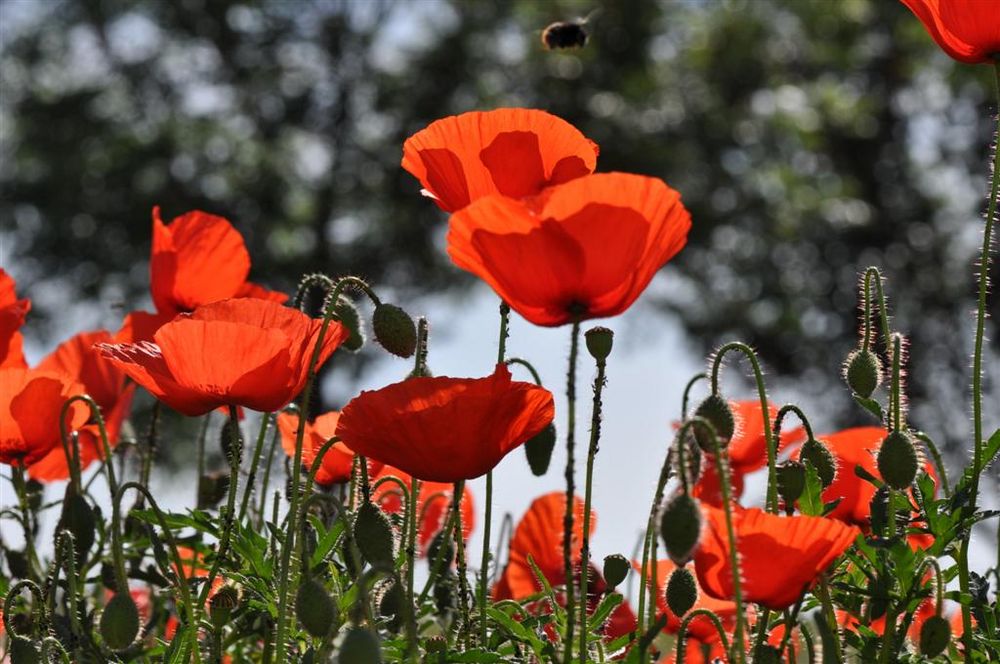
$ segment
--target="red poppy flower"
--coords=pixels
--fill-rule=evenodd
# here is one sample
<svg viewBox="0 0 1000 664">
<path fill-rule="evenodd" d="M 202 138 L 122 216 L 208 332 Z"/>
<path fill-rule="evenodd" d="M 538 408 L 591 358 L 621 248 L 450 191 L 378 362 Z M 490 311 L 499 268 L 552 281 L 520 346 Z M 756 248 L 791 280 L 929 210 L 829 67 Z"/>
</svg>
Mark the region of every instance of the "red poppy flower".
<svg viewBox="0 0 1000 664">
<path fill-rule="evenodd" d="M 732 482 L 732 495 L 736 500 L 742 495 L 744 484 L 744 476 L 767 465 L 767 451 L 763 416 L 759 400 L 729 401 L 736 422 L 735 433 L 726 449 L 728 455 Z M 714 459 L 711 455 L 704 455 L 702 462 L 702 474 L 692 490 L 692 494 L 703 502 L 718 507 L 722 506 L 721 488 Z M 783 430 L 778 445 L 778 452 L 800 441 L 805 431 L 800 427 L 789 430 Z M 775 406 L 768 404 L 769 417 L 772 423 L 779 409 Z"/>
<path fill-rule="evenodd" d="M 884 634 L 886 621 L 885 614 L 866 623 L 858 617 L 846 611 L 836 610 L 836 618 L 839 625 L 846 629 L 855 630 L 859 625 L 864 625 L 880 636 Z M 919 643 L 919 636 L 921 628 L 928 618 L 936 614 L 934 602 L 929 598 L 920 603 L 913 615 L 913 620 L 907 633 L 908 638 L 915 643 Z M 902 620 L 903 616 L 901 615 L 896 618 Z"/>
<path fill-rule="evenodd" d="M 355 454 L 340 441 L 331 446 L 324 455 L 315 478 L 318 484 L 326 486 L 337 483 L 349 482 L 351 476 Z M 302 455 L 302 463 L 307 469 L 311 467 L 320 448 L 330 439 L 334 437 L 340 412 L 332 411 L 322 415 L 307 423 L 305 428 Z M 290 457 L 294 457 L 295 451 L 297 430 L 299 423 L 298 414 L 283 412 L 277 416 L 277 423 L 284 451 Z M 375 475 L 383 467 L 380 462 L 369 460 L 369 473 Z"/>
<path fill-rule="evenodd" d="M 516 198 L 535 195 L 548 186 L 562 183 L 592 172 L 596 165 L 598 147 L 567 122 L 542 110 L 511 108 L 484 112 L 471 112 L 438 120 L 406 140 L 403 149 L 402 167 L 419 179 L 426 193 L 446 212 L 453 212 L 484 196 L 495 194 Z"/>
<path fill-rule="evenodd" d="M 991 0 L 901 0 L 924 25 L 931 37 L 949 56 L 959 61 L 972 64 L 983 63 L 993 63 L 1000 54 L 1000 8 Z"/>
<path fill-rule="evenodd" d="M 103 359 L 94 344 L 110 342 L 113 338 L 108 331 L 100 331 L 79 333 L 62 344 L 39 364 L 37 368 L 62 374 L 81 383 L 100 408 L 109 442 L 112 447 L 117 445 L 121 426 L 128 414 L 135 388 L 135 384 L 125 385 L 126 375 L 121 369 Z M 62 445 L 57 445 L 42 459 L 29 468 L 29 473 L 32 478 L 44 481 L 60 480 L 69 477 L 69 471 Z M 85 468 L 96 459 L 104 457 L 99 429 L 92 417 L 79 431 L 80 468 Z"/>
<path fill-rule="evenodd" d="M 526 382 L 512 382 L 510 372 L 504 364 L 498 364 L 493 374 L 484 378 L 415 377 L 375 391 L 364 391 L 343 409 L 336 433 L 353 451 L 396 467 L 421 480 L 451 482 L 478 477 L 495 467 L 504 456 L 544 429 L 554 418 L 553 396 L 549 391 Z"/>
<path fill-rule="evenodd" d="M 664 593 L 669 577 L 677 567 L 670 559 L 657 559 L 656 580 L 652 590 L 655 595 L 659 614 L 665 616 L 667 620 L 664 631 L 671 634 L 678 634 L 682 618 L 671 611 L 667 605 Z M 691 610 L 706 609 L 715 613 L 720 619 L 725 629 L 730 632 L 735 624 L 736 603 L 727 599 L 718 599 L 711 596 L 698 587 L 698 598 Z M 710 619 L 699 615 L 690 622 L 688 633 L 691 637 L 706 644 L 713 644 L 719 640 L 718 633 Z M 641 571 L 641 563 L 633 562 L 635 569 Z"/>
<path fill-rule="evenodd" d="M 161 221 L 159 207 L 154 207 L 152 249 L 150 268 L 152 298 L 158 311 L 165 314 L 191 311 L 201 305 L 247 294 L 268 294 L 264 299 L 271 299 L 270 292 L 246 281 L 250 268 L 250 258 L 241 234 L 224 218 L 199 211 L 189 212 L 174 219 L 169 226 Z"/>
<path fill-rule="evenodd" d="M 850 546 L 861 530 L 833 519 L 805 516 L 779 517 L 755 508 L 737 508 L 733 516 L 743 581 L 741 586 L 743 598 L 779 611 L 794 604 L 802 594 L 814 584 L 820 574 Z M 705 505 L 706 527 L 694 558 L 696 573 L 702 588 L 714 598 L 732 599 L 732 577 L 724 511 Z"/>
<path fill-rule="evenodd" d="M 421 555 L 426 555 L 429 544 L 445 525 L 453 495 L 454 484 L 422 480 L 417 498 L 417 510 L 421 517 L 417 538 Z M 372 500 L 388 513 L 397 513 L 403 510 L 400 489 L 394 482 L 384 482 L 372 493 Z M 475 514 L 472 493 L 465 485 L 460 503 L 463 532 L 463 538 L 467 541 L 475 525 Z M 409 486 L 411 481 L 411 475 L 391 466 L 384 466 L 380 472 L 372 476 L 372 481 L 388 476 L 395 476 Z"/>
<path fill-rule="evenodd" d="M 495 600 L 508 599 L 519 600 L 537 593 L 541 588 L 528 561 L 529 554 L 547 581 L 553 586 L 565 584 L 563 552 L 564 517 L 566 508 L 566 497 L 564 492 L 552 492 L 535 499 L 517 526 L 510 544 L 508 563 L 492 592 Z M 579 566 L 581 554 L 583 533 L 584 502 L 579 496 L 574 496 L 574 521 L 571 548 L 571 559 L 574 566 Z M 591 530 L 596 530 L 596 515 L 591 511 Z"/>
<path fill-rule="evenodd" d="M 657 271 L 685 245 L 691 217 L 680 201 L 680 195 L 659 179 L 621 173 L 587 175 L 543 191 L 538 197 L 520 201 L 497 195 L 483 197 L 451 216 L 447 248 L 453 263 L 485 280 L 503 300 L 530 322 L 544 326 L 558 326 L 566 323 L 621 314 L 637 299 Z"/>
<path fill-rule="evenodd" d="M 31 305 L 30 299 L 17 299 L 15 289 L 15 281 L 7 272 L 0 268 L 0 367 L 25 367 L 26 363 L 22 351 L 23 342 L 20 330 Z"/>
<path fill-rule="evenodd" d="M 0 369 L 0 463 L 28 466 L 38 461 L 60 443 L 59 419 L 65 401 L 72 396 L 85 393 L 84 386 L 61 374 L 43 370 L 8 367 Z M 67 430 L 72 431 L 82 426 L 87 420 L 88 410 L 84 404 L 77 402 L 70 406 L 66 419 Z"/>
<path fill-rule="evenodd" d="M 231 405 L 242 406 L 265 412 L 276 411 L 291 401 L 304 388 L 310 360 L 322 323 L 298 311 L 273 302 L 257 299 L 231 299 L 203 306 L 191 314 L 182 314 L 160 328 L 151 342 L 128 344 L 98 344 L 104 356 L 119 366 L 134 380 L 171 407 L 187 415 L 200 415 L 220 406 Z M 319 358 L 320 366 L 348 336 L 346 328 L 338 322 L 332 322 L 324 337 Z"/>
</svg>

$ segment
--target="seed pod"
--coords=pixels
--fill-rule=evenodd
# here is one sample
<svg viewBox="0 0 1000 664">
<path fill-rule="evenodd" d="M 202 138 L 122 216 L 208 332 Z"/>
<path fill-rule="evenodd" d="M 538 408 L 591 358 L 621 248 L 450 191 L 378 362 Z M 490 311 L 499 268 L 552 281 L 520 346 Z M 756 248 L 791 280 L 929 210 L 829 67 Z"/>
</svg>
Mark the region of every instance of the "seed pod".
<svg viewBox="0 0 1000 664">
<path fill-rule="evenodd" d="M 405 311 L 396 305 L 381 303 L 375 309 L 372 321 L 375 338 L 388 352 L 403 358 L 410 358 L 416 350 L 417 335 L 414 321 Z"/>
<path fill-rule="evenodd" d="M 697 600 L 697 586 L 693 574 L 686 568 L 682 567 L 674 570 L 668 581 L 665 593 L 665 597 L 668 608 L 678 617 L 682 617 L 693 607 Z"/>
<path fill-rule="evenodd" d="M 337 660 L 339 664 L 378 664 L 382 662 L 381 649 L 377 636 L 367 629 L 360 627 L 352 627 L 345 636 L 341 644 Z"/>
<path fill-rule="evenodd" d="M 211 598 L 209 602 L 210 616 L 213 625 L 220 628 L 230 620 L 233 611 L 239 607 L 240 601 L 240 595 L 239 591 L 236 587 L 229 585 L 225 585 L 216 592 Z"/>
<path fill-rule="evenodd" d="M 124 650 L 133 643 L 139 633 L 140 625 L 140 618 L 138 610 L 128 591 L 123 591 L 115 594 L 104 608 L 100 621 L 100 632 L 105 643 L 111 650 L 118 651 Z"/>
<path fill-rule="evenodd" d="M 612 589 L 618 586 L 626 577 L 630 568 L 628 560 L 622 554 L 613 554 L 605 557 L 603 567 L 603 575 L 608 587 Z"/>
<path fill-rule="evenodd" d="M 334 312 L 337 318 L 344 327 L 348 330 L 349 334 L 348 338 L 339 346 L 350 352 L 356 352 L 363 347 L 365 340 L 363 328 L 360 315 L 356 307 L 347 299 L 341 298 L 334 307 Z"/>
<path fill-rule="evenodd" d="M 365 503 L 359 508 L 357 518 L 354 525 L 354 536 L 359 549 L 367 561 L 373 565 L 380 564 L 391 569 L 394 563 L 394 536 L 390 522 L 380 508 L 371 503 Z"/>
<path fill-rule="evenodd" d="M 919 462 L 912 438 L 906 433 L 902 431 L 893 431 L 888 434 L 881 444 L 877 456 L 877 467 L 882 478 L 892 489 L 903 490 L 909 487 L 915 478 L 919 467 Z"/>
<path fill-rule="evenodd" d="M 66 530 L 72 533 L 77 560 L 81 560 L 90 549 L 95 539 L 96 523 L 92 509 L 84 497 L 75 493 L 66 496 L 63 506 L 63 511 L 55 532 Z"/>
<path fill-rule="evenodd" d="M 402 624 L 403 609 L 406 603 L 406 598 L 402 586 L 398 583 L 392 582 L 381 597 L 378 604 L 378 611 L 380 616 L 389 619 L 388 626 L 393 631 L 398 631 Z"/>
<path fill-rule="evenodd" d="M 927 619 L 921 627 L 919 639 L 919 646 L 921 654 L 929 658 L 934 658 L 944 652 L 950 642 L 951 636 L 951 628 L 949 622 L 941 616 L 935 615 Z"/>
<path fill-rule="evenodd" d="M 844 376 L 849 387 L 856 394 L 865 398 L 869 398 L 882 381 L 882 365 L 877 355 L 869 350 L 857 350 L 851 351 L 844 363 Z"/>
<path fill-rule="evenodd" d="M 735 418 L 728 403 L 720 394 L 712 394 L 703 401 L 695 410 L 694 415 L 705 419 L 714 427 L 720 448 L 726 448 L 735 431 Z M 715 453 L 710 434 L 704 427 L 694 424 L 691 428 L 700 448 L 707 453 Z"/>
<path fill-rule="evenodd" d="M 795 501 L 801 496 L 805 488 L 806 474 L 804 464 L 798 461 L 792 460 L 788 460 L 777 466 L 777 489 L 779 494 L 784 501 L 786 505 L 794 505 Z"/>
<path fill-rule="evenodd" d="M 295 602 L 295 610 L 299 620 L 308 633 L 315 637 L 320 638 L 326 637 L 331 631 L 338 618 L 338 609 L 326 589 L 315 578 L 311 577 L 303 580 L 298 589 Z"/>
<path fill-rule="evenodd" d="M 599 362 L 604 362 L 612 350 L 614 333 L 608 328 L 599 326 L 589 329 L 585 334 L 585 339 L 587 348 L 592 357 Z"/>
<path fill-rule="evenodd" d="M 556 442 L 556 433 L 555 426 L 551 423 L 524 444 L 525 453 L 532 472 L 535 476 L 543 476 L 547 471 Z"/>
<path fill-rule="evenodd" d="M 824 444 L 814 438 L 810 438 L 804 443 L 800 453 L 800 459 L 803 463 L 808 462 L 815 468 L 824 487 L 828 487 L 833 481 L 835 477 L 837 469 L 837 462 L 834 456 Z"/>
<path fill-rule="evenodd" d="M 697 501 L 688 494 L 679 493 L 667 503 L 662 512 L 660 520 L 660 534 L 665 544 L 668 555 L 673 562 L 678 565 L 683 565 L 690 560 L 699 541 L 702 525 L 702 515 Z"/>
</svg>

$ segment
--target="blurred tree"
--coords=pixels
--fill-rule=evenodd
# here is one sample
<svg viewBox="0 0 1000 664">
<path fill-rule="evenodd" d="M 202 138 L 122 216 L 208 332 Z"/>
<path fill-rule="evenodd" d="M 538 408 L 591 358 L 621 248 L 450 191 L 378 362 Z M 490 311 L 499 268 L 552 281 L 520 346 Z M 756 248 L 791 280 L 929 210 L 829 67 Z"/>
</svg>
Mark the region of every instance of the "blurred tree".
<svg viewBox="0 0 1000 664">
<path fill-rule="evenodd" d="M 895 320 L 913 339 L 909 389 L 915 405 L 914 423 L 956 446 L 967 437 L 966 395 L 973 284 L 969 271 L 980 236 L 991 117 L 987 69 L 957 66 L 942 55 L 902 5 L 872 0 L 801 2 L 791 0 L 540 2 L 277 0 L 228 2 L 201 0 L 8 0 L 3 4 L 0 208 L 4 261 L 16 263 L 20 284 L 35 300 L 31 334 L 63 336 L 48 320 L 83 301 L 94 325 L 115 326 L 121 314 L 109 307 L 134 307 L 146 296 L 151 206 L 161 204 L 167 217 L 198 207 L 229 217 L 246 236 L 254 259 L 253 279 L 288 291 L 302 272 L 357 273 L 408 296 L 471 283 L 449 265 L 441 246 L 444 218 L 397 165 L 404 138 L 437 117 L 477 108 L 522 105 L 546 108 L 574 123 L 601 145 L 600 170 L 625 170 L 661 176 L 681 191 L 695 221 L 689 245 L 648 296 L 678 314 L 705 350 L 736 336 L 754 343 L 770 367 L 845 425 L 861 417 L 831 378 L 852 345 L 857 324 L 856 273 L 872 263 L 886 269 Z M 590 43 L 579 51 L 545 51 L 538 40 L 544 25 L 589 14 Z M 996 386 L 996 355 L 988 363 Z"/>
</svg>

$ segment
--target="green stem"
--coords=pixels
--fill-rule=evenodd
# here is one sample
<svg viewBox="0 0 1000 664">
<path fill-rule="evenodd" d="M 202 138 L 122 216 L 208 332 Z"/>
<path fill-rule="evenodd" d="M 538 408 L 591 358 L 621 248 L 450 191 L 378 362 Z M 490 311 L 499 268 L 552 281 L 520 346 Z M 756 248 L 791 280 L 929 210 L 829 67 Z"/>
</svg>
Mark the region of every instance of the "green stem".
<svg viewBox="0 0 1000 664">
<path fill-rule="evenodd" d="M 480 643 L 485 646 L 488 635 L 486 615 L 486 606 L 488 599 L 488 586 L 492 516 L 493 474 L 492 469 L 486 473 L 485 500 L 482 553 L 479 583 L 479 599 Z M 499 304 L 500 325 L 497 358 L 497 364 L 504 364 L 506 355 L 506 342 L 509 335 L 509 320 L 510 308 L 505 301 Z"/>
<path fill-rule="evenodd" d="M 830 639 L 834 645 L 833 659 L 835 664 L 841 664 L 844 660 L 839 628 L 837 624 L 834 608 L 830 594 L 828 581 L 825 573 L 820 575 L 816 593 L 821 601 L 822 613 L 827 625 L 827 629 L 830 635 Z"/>
<path fill-rule="evenodd" d="M 594 463 L 600 441 L 602 410 L 602 393 L 606 380 L 606 360 L 597 360 L 597 375 L 594 382 L 590 440 L 588 448 L 586 467 L 581 558 L 580 602 L 580 664 L 586 664 L 588 652 L 588 640 L 589 636 L 588 619 L 588 577 L 589 573 L 592 484 Z"/>
<path fill-rule="evenodd" d="M 202 486 L 205 473 L 205 445 L 208 429 L 212 415 L 212 411 L 203 416 L 199 433 L 196 443 L 196 470 L 197 474 L 196 489 L 196 496 L 195 505 L 201 507 Z"/>
<path fill-rule="evenodd" d="M 689 401 L 690 390 L 701 380 L 707 379 L 708 377 L 706 373 L 702 372 L 697 374 L 689 380 L 683 391 L 682 399 L 681 418 L 682 420 L 686 418 Z"/>
<path fill-rule="evenodd" d="M 236 498 L 238 487 L 243 445 L 242 436 L 240 431 L 238 410 L 236 406 L 229 405 L 229 414 L 232 436 L 229 449 L 230 473 L 227 502 L 222 533 L 218 544 L 214 561 L 206 581 L 199 595 L 199 604 L 204 604 L 207 600 L 214 581 L 219 572 L 224 558 L 228 552 L 232 530 L 235 520 Z"/>
<path fill-rule="evenodd" d="M 261 497 L 258 513 L 259 521 L 259 527 L 263 527 L 265 519 L 267 498 L 268 496 L 267 490 L 269 485 L 274 456 L 280 437 L 280 431 L 276 425 L 274 431 L 267 455 L 260 491 Z"/>
<path fill-rule="evenodd" d="M 727 653 L 730 649 L 730 645 L 723 625 L 717 614 L 707 609 L 696 609 L 688 612 L 681 621 L 678 632 L 676 654 L 676 661 L 682 664 L 685 660 L 685 652 L 688 633 L 691 622 L 697 617 L 702 616 L 709 618 L 715 628 L 720 640 L 720 644 Z"/>
<path fill-rule="evenodd" d="M 454 483 L 452 502 L 456 523 L 455 529 L 456 561 L 460 592 L 459 597 L 461 622 L 460 631 L 465 647 L 468 647 L 470 623 L 469 606 L 470 589 L 468 583 L 466 561 L 464 545 L 464 532 L 460 504 L 466 482 L 462 481 Z"/>
<path fill-rule="evenodd" d="M 420 490 L 420 480 L 411 477 L 411 483 L 409 492 L 407 513 L 408 519 L 408 528 L 406 534 L 407 575 L 407 595 L 408 609 L 407 632 L 408 637 L 406 654 L 408 658 L 419 656 L 417 627 L 415 614 L 414 586 L 416 559 L 416 541 L 419 524 L 421 519 L 417 511 L 418 504 L 417 500 Z"/>
<path fill-rule="evenodd" d="M 263 450 L 263 443 L 272 415 L 271 413 L 262 413 L 260 425 L 257 438 L 255 443 L 253 457 L 246 482 L 239 512 L 238 521 L 242 524 L 248 508 L 252 491 L 255 483 L 257 471 Z"/>
<path fill-rule="evenodd" d="M 891 413 L 892 423 L 892 429 L 897 432 L 902 429 L 903 419 L 903 399 L 901 379 L 902 367 L 902 336 L 895 333 L 892 337 L 892 374 L 891 391 L 893 406 Z"/>
<path fill-rule="evenodd" d="M 103 462 L 103 467 L 105 471 L 111 495 L 116 495 L 118 487 L 113 466 L 112 453 L 108 438 L 104 419 L 96 402 L 87 395 L 76 395 L 68 399 L 63 405 L 60 417 L 60 434 L 65 437 L 67 431 L 65 417 L 70 405 L 78 401 L 85 403 L 90 408 L 90 417 L 98 426 Z M 77 462 L 77 484 L 79 484 L 79 466 Z"/>
<path fill-rule="evenodd" d="M 977 505 L 980 475 L 983 470 L 983 450 L 984 446 L 982 400 L 982 366 L 986 313 L 986 302 L 989 280 L 990 256 L 993 223 L 997 212 L 998 192 L 1000 185 L 1000 151 L 995 141 L 1000 139 L 1000 61 L 993 65 L 998 102 L 997 127 L 993 150 L 992 177 L 979 265 L 979 276 L 977 310 L 977 320 L 973 361 L 973 411 L 974 439 L 973 472 L 966 514 L 974 513 Z M 961 592 L 965 595 L 970 593 L 969 556 L 971 535 L 962 539 L 958 563 Z M 971 611 L 968 603 L 962 602 L 963 639 L 966 662 L 971 662 L 974 655 Z"/>
<path fill-rule="evenodd" d="M 717 473 L 720 481 L 729 547 L 730 563 L 733 576 L 733 600 L 736 605 L 736 623 L 734 628 L 733 659 L 739 662 L 745 661 L 743 626 L 744 617 L 741 586 L 741 575 L 739 563 L 738 541 L 736 537 L 732 511 L 732 501 L 729 472 L 727 463 L 717 436 L 713 430 L 710 437 L 712 441 Z M 768 422 L 769 418 L 765 416 L 763 421 Z M 704 426 L 711 428 L 707 421 Z M 770 440 L 769 430 L 766 437 Z"/>
<path fill-rule="evenodd" d="M 24 475 L 24 466 L 15 462 L 12 466 L 12 480 L 18 500 L 25 543 L 25 551 L 28 561 L 29 579 L 36 579 L 40 564 L 35 547 L 33 528 L 31 524 L 30 509 L 27 493 L 27 487 Z"/>
<path fill-rule="evenodd" d="M 567 402 L 567 436 L 566 440 L 567 456 L 565 473 L 566 489 L 566 499 L 563 535 L 563 558 L 566 588 L 567 627 L 564 643 L 564 662 L 569 663 L 572 659 L 575 608 L 574 587 L 574 573 L 572 557 L 572 543 L 575 491 L 574 480 L 575 470 L 574 466 L 576 379 L 576 369 L 579 341 L 580 322 L 573 322 L 571 333 L 571 342 L 566 390 Z"/>
<path fill-rule="evenodd" d="M 731 342 L 724 345 L 716 352 L 711 371 L 711 385 L 713 394 L 719 394 L 719 375 L 724 356 L 731 351 L 737 351 L 743 354 L 749 361 L 752 367 L 760 401 L 765 439 L 767 443 L 767 458 L 768 476 L 766 506 L 768 511 L 772 513 L 778 513 L 778 503 L 776 473 L 777 441 L 772 430 L 769 414 L 769 408 L 763 374 L 756 353 L 747 345 L 741 342 Z"/>
</svg>

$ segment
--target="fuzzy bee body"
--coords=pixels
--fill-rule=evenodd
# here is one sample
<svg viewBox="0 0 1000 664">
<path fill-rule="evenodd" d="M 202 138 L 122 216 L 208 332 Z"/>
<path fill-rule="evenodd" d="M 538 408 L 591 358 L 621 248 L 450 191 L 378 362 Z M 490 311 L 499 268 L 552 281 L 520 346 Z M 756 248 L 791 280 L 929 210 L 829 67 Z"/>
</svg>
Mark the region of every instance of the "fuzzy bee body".
<svg viewBox="0 0 1000 664">
<path fill-rule="evenodd" d="M 548 49 L 582 48 L 588 40 L 588 34 L 584 28 L 586 21 L 581 19 L 574 21 L 564 21 L 551 23 L 542 31 L 541 40 L 543 45 Z"/>
</svg>

